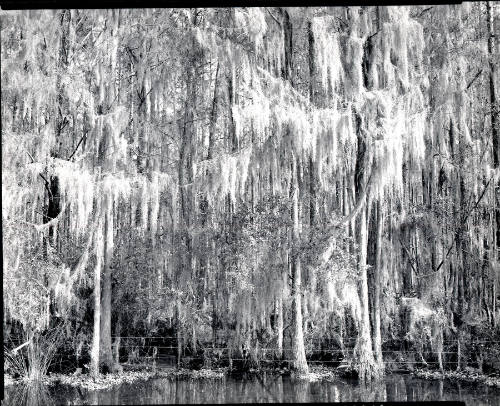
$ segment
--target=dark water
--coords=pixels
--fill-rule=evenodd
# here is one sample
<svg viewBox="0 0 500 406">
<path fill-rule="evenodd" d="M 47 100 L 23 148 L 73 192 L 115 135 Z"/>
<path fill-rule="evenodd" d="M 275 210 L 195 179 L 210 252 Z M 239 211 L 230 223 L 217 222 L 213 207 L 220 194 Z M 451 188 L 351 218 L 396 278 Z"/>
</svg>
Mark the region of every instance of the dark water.
<svg viewBox="0 0 500 406">
<path fill-rule="evenodd" d="M 181 403 L 245 403 L 280 402 L 397 401 L 433 401 L 458 400 L 472 406 L 500 405 L 500 389 L 490 388 L 486 386 L 443 381 L 429 381 L 406 375 L 393 375 L 386 378 L 383 383 L 361 386 L 355 381 L 339 380 L 335 382 L 310 382 L 272 375 L 257 377 L 243 377 L 239 378 L 229 377 L 219 380 L 195 379 L 158 379 L 130 384 L 123 384 L 112 389 L 99 391 L 82 391 L 69 387 L 54 387 L 35 390 L 24 387 L 6 388 L 4 404 L 36 405 L 41 404 L 73 405 L 90 404 L 158 404 Z"/>
</svg>

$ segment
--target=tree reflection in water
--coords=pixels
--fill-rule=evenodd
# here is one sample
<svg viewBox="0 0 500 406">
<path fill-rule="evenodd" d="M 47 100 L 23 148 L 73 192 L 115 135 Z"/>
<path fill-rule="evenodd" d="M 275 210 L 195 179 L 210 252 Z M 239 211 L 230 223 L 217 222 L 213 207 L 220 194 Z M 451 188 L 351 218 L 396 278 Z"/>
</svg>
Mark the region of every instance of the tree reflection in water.
<svg viewBox="0 0 500 406">
<path fill-rule="evenodd" d="M 46 405 L 50 406 L 55 404 L 53 398 L 51 397 L 47 386 L 40 382 L 34 381 L 23 383 L 18 385 L 12 390 L 10 399 L 13 401 L 9 402 L 7 400 L 7 396 L 6 399 L 5 404 L 20 405 L 28 405 L 39 406 Z"/>
<path fill-rule="evenodd" d="M 250 376 L 228 377 L 216 380 L 202 379 L 157 379 L 146 382 L 122 385 L 112 389 L 100 391 L 83 391 L 70 387 L 47 387 L 40 384 L 20 385 L 6 389 L 4 404 L 27 405 L 35 405 L 117 404 L 222 403 L 313 402 L 365 401 L 369 402 L 388 401 L 433 401 L 458 400 L 477 406 L 487 406 L 500 404 L 500 389 L 491 388 L 484 386 L 442 381 L 429 381 L 406 375 L 396 375 L 388 376 L 382 381 L 369 383 L 362 385 L 355 381 L 339 379 L 333 382 L 315 382 L 274 375 Z"/>
</svg>

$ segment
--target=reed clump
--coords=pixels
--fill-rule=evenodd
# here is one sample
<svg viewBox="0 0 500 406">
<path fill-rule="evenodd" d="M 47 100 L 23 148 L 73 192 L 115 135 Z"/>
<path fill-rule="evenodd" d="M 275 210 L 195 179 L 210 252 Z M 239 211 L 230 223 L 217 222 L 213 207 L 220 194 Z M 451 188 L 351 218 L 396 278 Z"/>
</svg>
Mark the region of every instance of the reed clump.
<svg viewBox="0 0 500 406">
<path fill-rule="evenodd" d="M 29 333 L 24 336 L 24 344 L 10 350 L 4 349 L 6 365 L 6 372 L 15 377 L 23 381 L 36 382 L 42 382 L 47 375 L 48 370 L 55 356 L 62 336 L 59 328 L 55 328 L 42 333 L 37 332 Z"/>
</svg>

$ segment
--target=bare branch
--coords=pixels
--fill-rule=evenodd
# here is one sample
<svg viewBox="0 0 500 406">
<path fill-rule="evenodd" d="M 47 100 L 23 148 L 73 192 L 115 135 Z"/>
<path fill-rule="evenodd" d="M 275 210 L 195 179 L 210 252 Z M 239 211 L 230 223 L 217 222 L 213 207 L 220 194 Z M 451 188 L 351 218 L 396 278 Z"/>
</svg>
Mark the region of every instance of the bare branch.
<svg viewBox="0 0 500 406">
<path fill-rule="evenodd" d="M 72 161 L 71 160 L 77 151 L 82 142 L 87 135 L 87 133 L 85 133 L 81 138 L 78 143 L 76 147 L 72 153 L 67 160 L 70 161 Z"/>
<path fill-rule="evenodd" d="M 453 247 L 457 240 L 460 233 L 458 232 L 463 226 L 472 212 L 477 208 L 485 193 L 490 183 L 491 183 L 492 178 L 491 176 L 484 188 L 480 196 L 473 207 L 471 208 L 463 219 L 460 224 L 460 229 L 456 232 L 451 244 L 447 251 L 445 255 L 437 267 L 435 271 L 436 272 L 438 272 L 443 265 L 450 254 L 453 248 Z"/>
<path fill-rule="evenodd" d="M 54 218 L 48 222 L 43 224 L 35 224 L 29 223 L 32 224 L 38 232 L 46 229 L 52 226 L 54 226 L 58 223 L 62 213 L 64 212 L 67 206 L 67 204 L 65 204 L 63 208 L 61 210 L 57 217 Z"/>
<path fill-rule="evenodd" d="M 334 227 L 340 227 L 346 224 L 352 220 L 353 218 L 357 216 L 357 215 L 365 205 L 366 199 L 371 185 L 372 173 L 371 171 L 363 191 L 363 193 L 359 199 L 355 207 L 351 212 L 351 213 L 334 225 Z"/>
<path fill-rule="evenodd" d="M 476 79 L 480 76 L 483 71 L 483 69 L 480 69 L 476 75 L 474 77 L 469 83 L 466 88 L 467 91 L 472 85 Z"/>
<path fill-rule="evenodd" d="M 269 8 L 266 7 L 266 10 L 276 23 L 281 27 L 282 27 L 282 25 L 280 21 L 273 15 L 269 9 Z"/>
<path fill-rule="evenodd" d="M 401 245 L 406 253 L 409 259 L 409 262 L 411 267 L 416 274 L 418 274 L 418 272 L 416 268 L 414 267 L 413 263 L 415 260 L 410 253 L 408 249 L 400 237 L 399 236 L 399 241 Z"/>
<path fill-rule="evenodd" d="M 416 18 L 418 18 L 422 17 L 423 14 L 433 9 L 433 6 L 432 6 L 430 7 L 429 7 L 421 11 Z"/>
<path fill-rule="evenodd" d="M 18 351 L 30 343 L 31 340 L 28 340 L 28 341 L 15 348 L 11 351 L 14 354 L 18 353 L 16 352 Z"/>
<path fill-rule="evenodd" d="M 365 205 L 371 184 L 372 175 L 372 171 L 370 171 L 370 174 L 364 188 L 363 193 L 360 197 L 355 207 L 351 212 L 351 213 L 338 222 L 333 224 L 330 228 L 330 233 L 332 234 L 329 238 L 328 246 L 324 251 L 322 255 L 322 266 L 327 263 L 333 252 L 334 247 L 335 243 L 335 239 L 334 230 L 346 224 L 356 217 L 359 213 L 365 206 Z"/>
<path fill-rule="evenodd" d="M 35 161 L 33 157 L 29 152 L 29 151 L 25 149 L 26 153 L 27 153 L 31 160 L 31 163 L 34 163 Z"/>
<path fill-rule="evenodd" d="M 42 173 L 39 173 L 39 176 L 44 180 L 44 184 L 47 191 L 51 199 L 53 196 L 49 186 L 50 184 L 48 180 L 46 178 Z"/>
</svg>

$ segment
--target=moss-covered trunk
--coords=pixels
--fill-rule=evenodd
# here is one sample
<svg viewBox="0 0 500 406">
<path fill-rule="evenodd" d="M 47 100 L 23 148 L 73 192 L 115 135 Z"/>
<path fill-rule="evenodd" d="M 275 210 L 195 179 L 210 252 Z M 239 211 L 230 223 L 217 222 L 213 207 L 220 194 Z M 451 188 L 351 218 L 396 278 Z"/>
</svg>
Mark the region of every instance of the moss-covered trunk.
<svg viewBox="0 0 500 406">
<path fill-rule="evenodd" d="M 298 175 L 298 167 L 295 156 L 292 155 L 292 181 L 291 194 L 292 216 L 293 225 L 292 236 L 293 246 L 291 260 L 291 269 L 292 287 L 291 291 L 292 299 L 292 318 L 291 322 L 292 346 L 292 369 L 300 373 L 308 373 L 308 368 L 305 353 L 303 328 L 302 311 L 301 262 L 299 245 L 300 239 L 299 230 Z"/>
</svg>

